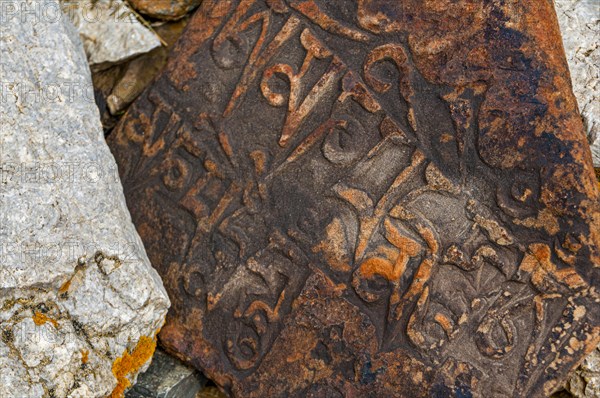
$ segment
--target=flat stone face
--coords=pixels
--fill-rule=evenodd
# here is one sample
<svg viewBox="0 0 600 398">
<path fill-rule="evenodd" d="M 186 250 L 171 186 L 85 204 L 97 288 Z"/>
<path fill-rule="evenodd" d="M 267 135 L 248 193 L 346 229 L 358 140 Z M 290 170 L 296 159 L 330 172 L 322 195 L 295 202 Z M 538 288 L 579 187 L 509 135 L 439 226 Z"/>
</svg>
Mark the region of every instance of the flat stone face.
<svg viewBox="0 0 600 398">
<path fill-rule="evenodd" d="M 0 28 L 0 76 L 2 81 L 0 115 L 0 397 L 120 397 L 125 389 L 133 383 L 138 372 L 148 365 L 156 343 L 155 335 L 163 323 L 169 301 L 158 274 L 152 269 L 128 212 L 114 161 L 104 139 L 97 108 L 94 103 L 90 73 L 83 48 L 76 31 L 64 17 L 49 19 L 41 14 L 23 14 L 21 10 L 54 9 L 60 16 L 60 5 L 55 0 L 17 1 L 19 13 L 10 17 L 3 13 Z"/>
<path fill-rule="evenodd" d="M 69 18 L 77 29 L 83 42 L 90 66 L 95 70 L 104 69 L 112 65 L 121 63 L 141 54 L 148 52 L 161 46 L 161 42 L 157 36 L 139 22 L 134 13 L 123 0 L 60 0 L 63 11 Z M 7 3 L 18 3 L 20 0 L 8 0 Z"/>
<path fill-rule="evenodd" d="M 108 140 L 119 165 L 133 219 L 174 303 L 160 336 L 167 348 L 185 358 L 236 397 L 418 397 L 422 396 L 543 397 L 560 385 L 568 373 L 599 341 L 598 301 L 600 220 L 598 193 L 583 127 L 569 84 L 566 59 L 555 43 L 561 39 L 552 4 L 545 1 L 486 3 L 467 1 L 442 3 L 371 1 L 350 2 L 300 1 L 206 1 L 194 16 L 163 75 L 133 105 Z"/>
</svg>

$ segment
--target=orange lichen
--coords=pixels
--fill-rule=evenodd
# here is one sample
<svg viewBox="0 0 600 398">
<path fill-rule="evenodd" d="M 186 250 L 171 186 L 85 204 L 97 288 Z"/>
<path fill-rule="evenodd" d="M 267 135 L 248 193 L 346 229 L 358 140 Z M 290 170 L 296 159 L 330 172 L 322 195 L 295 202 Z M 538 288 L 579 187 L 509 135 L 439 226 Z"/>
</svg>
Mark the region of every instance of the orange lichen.
<svg viewBox="0 0 600 398">
<path fill-rule="evenodd" d="M 85 350 L 81 350 L 82 359 L 81 357 L 82 364 L 87 364 L 89 360 L 89 351 Z"/>
<path fill-rule="evenodd" d="M 539 288 L 545 285 L 545 280 L 549 278 L 573 288 L 578 288 L 585 287 L 586 283 L 576 271 L 572 268 L 558 269 L 551 259 L 551 250 L 546 244 L 533 244 L 529 246 L 529 253 L 526 254 L 519 267 L 520 270 L 531 274 L 531 280 L 534 285 Z"/>
<path fill-rule="evenodd" d="M 34 322 L 37 326 L 41 326 L 48 322 L 52 323 L 52 325 L 56 328 L 58 328 L 58 323 L 57 321 L 38 311 L 35 311 L 33 316 L 33 320 Z"/>
<path fill-rule="evenodd" d="M 137 374 L 140 370 L 152 357 L 157 344 L 156 337 L 152 338 L 146 336 L 142 336 L 133 351 L 125 350 L 122 357 L 116 359 L 113 364 L 112 369 L 113 374 L 117 380 L 117 385 L 111 393 L 110 398 L 122 398 L 127 388 L 131 387 L 131 382 L 128 376 Z"/>
<path fill-rule="evenodd" d="M 72 279 L 69 279 L 59 288 L 58 293 L 61 294 L 62 294 L 68 291 L 71 283 Z"/>
</svg>

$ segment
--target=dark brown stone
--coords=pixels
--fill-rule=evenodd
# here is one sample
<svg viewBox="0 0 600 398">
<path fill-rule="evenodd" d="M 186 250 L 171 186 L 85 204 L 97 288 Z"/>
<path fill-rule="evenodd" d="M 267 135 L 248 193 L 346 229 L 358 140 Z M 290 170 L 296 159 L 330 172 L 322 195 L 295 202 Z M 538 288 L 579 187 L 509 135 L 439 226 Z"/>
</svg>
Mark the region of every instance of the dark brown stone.
<svg viewBox="0 0 600 398">
<path fill-rule="evenodd" d="M 160 336 L 162 343 L 237 397 L 543 397 L 559 387 L 570 370 L 599 343 L 600 225 L 599 194 L 581 120 L 572 92 L 552 3 L 544 0 L 509 1 L 433 0 L 333 2 L 306 0 L 204 1 L 177 45 L 163 74 L 133 105 L 109 139 L 120 167 L 129 206 L 150 258 L 163 277 L 173 305 Z"/>
</svg>

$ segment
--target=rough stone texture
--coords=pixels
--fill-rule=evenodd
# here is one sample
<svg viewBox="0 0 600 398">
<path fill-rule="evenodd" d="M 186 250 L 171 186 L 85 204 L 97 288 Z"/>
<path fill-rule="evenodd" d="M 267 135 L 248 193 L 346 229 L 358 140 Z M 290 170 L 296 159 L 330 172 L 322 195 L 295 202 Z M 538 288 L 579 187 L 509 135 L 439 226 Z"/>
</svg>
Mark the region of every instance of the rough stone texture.
<svg viewBox="0 0 600 398">
<path fill-rule="evenodd" d="M 151 17 L 166 20 L 172 20 L 179 19 L 198 6 L 203 0 L 129 0 L 129 3 L 141 13 Z"/>
<path fill-rule="evenodd" d="M 596 0 L 555 0 L 555 4 L 573 85 L 573 89 L 579 105 L 589 137 L 590 143 L 594 143 L 600 134 L 600 3 Z M 592 147 L 594 162 L 600 168 L 600 139 Z"/>
<path fill-rule="evenodd" d="M 150 51 L 162 45 L 157 36 L 139 22 L 133 12 L 123 0 L 61 0 L 63 10 L 78 30 L 84 45 L 88 60 L 92 69 L 104 69 L 112 65 L 124 62 L 136 56 Z"/>
<path fill-rule="evenodd" d="M 115 115 L 111 114 L 107 102 L 107 98 L 111 95 L 112 91 L 118 82 L 119 82 L 124 70 L 126 70 L 128 63 L 116 65 L 107 69 L 96 71 L 92 73 L 92 78 L 94 89 L 94 96 L 101 116 L 101 120 L 105 133 L 109 133 L 116 125 L 122 113 Z"/>
<path fill-rule="evenodd" d="M 567 375 L 599 342 L 600 267 L 599 194 L 583 126 L 571 88 L 554 8 L 548 1 L 385 1 L 334 2 L 303 0 L 204 1 L 188 25 L 166 68 L 154 85 L 135 101 L 108 140 L 122 174 L 133 219 L 174 303 L 159 337 L 169 350 L 197 367 L 234 397 L 546 397 L 563 383 Z"/>
<path fill-rule="evenodd" d="M 600 3 L 596 0 L 554 0 L 556 9 L 574 90 L 584 121 L 592 151 L 593 162 L 596 167 L 600 167 L 600 141 L 598 137 L 600 129 Z M 585 363 L 569 376 L 569 381 L 566 388 L 577 397 L 600 397 L 600 361 L 591 359 L 598 356 L 597 349 Z"/>
<path fill-rule="evenodd" d="M 600 348 L 596 348 L 583 362 L 576 372 L 569 377 L 566 388 L 572 395 L 578 398 L 595 398 L 600 397 Z"/>
<path fill-rule="evenodd" d="M 158 74 L 166 64 L 169 51 L 181 34 L 188 21 L 187 17 L 178 21 L 164 24 L 156 28 L 156 31 L 164 41 L 165 45 L 139 57 L 131 61 L 127 66 L 123 74 L 106 100 L 108 108 L 111 114 L 115 115 L 124 110 L 133 102 Z"/>
<path fill-rule="evenodd" d="M 167 354 L 160 349 L 157 349 L 154 356 L 151 364 L 147 371 L 140 375 L 136 384 L 126 395 L 126 398 L 195 398 L 197 394 L 202 388 L 207 380 L 195 369 L 187 366 L 177 359 Z"/>
<path fill-rule="evenodd" d="M 43 18 L 25 23 L 19 17 L 3 19 L 0 25 L 0 74 L 2 81 L 0 116 L 0 217 L 0 397 L 121 397 L 123 391 L 147 365 L 156 344 L 155 334 L 163 324 L 169 301 L 158 274 L 152 269 L 129 215 L 112 156 L 104 140 L 97 109 L 93 100 L 90 74 L 83 48 L 75 30 L 65 17 L 52 21 Z M 59 6 L 55 0 L 17 2 L 24 7 Z"/>
<path fill-rule="evenodd" d="M 196 398 L 227 398 L 227 395 L 222 392 L 216 387 L 208 387 L 203 389 L 197 394 Z"/>
</svg>

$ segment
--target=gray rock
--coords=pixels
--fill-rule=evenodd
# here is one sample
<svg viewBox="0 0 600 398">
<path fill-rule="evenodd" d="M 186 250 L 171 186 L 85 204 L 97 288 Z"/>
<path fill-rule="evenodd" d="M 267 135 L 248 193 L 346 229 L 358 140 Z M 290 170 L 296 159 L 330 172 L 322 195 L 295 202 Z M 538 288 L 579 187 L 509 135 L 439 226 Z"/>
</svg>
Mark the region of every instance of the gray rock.
<svg viewBox="0 0 600 398">
<path fill-rule="evenodd" d="M 169 355 L 162 350 L 158 349 L 155 354 L 151 365 L 146 372 L 140 375 L 137 383 L 133 389 L 127 393 L 126 398 L 194 398 L 206 383 L 206 379 L 196 370 L 185 365 L 176 358 Z"/>
<path fill-rule="evenodd" d="M 600 139 L 596 138 L 596 140 L 592 143 L 591 147 L 594 165 L 596 168 L 600 167 Z"/>
<path fill-rule="evenodd" d="M 92 69 L 97 70 L 104 69 L 109 66 L 123 62 L 161 46 L 161 42 L 157 36 L 138 21 L 134 13 L 123 0 L 61 0 L 63 10 L 77 28 L 82 39 L 87 56 Z"/>
<path fill-rule="evenodd" d="M 570 376 L 565 388 L 569 392 L 575 397 L 580 398 L 596 398 L 600 397 L 600 348 L 596 348 L 583 362 Z"/>
<path fill-rule="evenodd" d="M 590 143 L 596 143 L 592 147 L 594 162 L 595 166 L 600 166 L 600 142 L 596 139 L 600 133 L 600 47 L 599 43 L 600 35 L 600 5 L 598 0 L 555 0 L 555 6 L 563 39 L 566 54 L 569 65 L 573 89 L 588 131 Z"/>
<path fill-rule="evenodd" d="M 600 3 L 596 0 L 554 0 L 571 75 L 573 87 L 588 132 L 588 136 L 591 146 L 594 165 L 600 167 L 600 120 Z M 571 375 L 565 389 L 578 398 L 595 398 L 600 397 L 600 352 L 597 348 Z"/>
<path fill-rule="evenodd" d="M 116 83 L 111 93 L 106 99 L 108 109 L 112 115 L 117 115 L 125 111 L 126 109 L 152 81 L 164 66 L 167 62 L 169 52 L 181 34 L 189 19 L 183 18 L 177 21 L 164 23 L 155 27 L 156 31 L 164 41 L 165 45 L 150 52 L 142 55 L 131 61 L 125 67 L 120 78 Z"/>
<path fill-rule="evenodd" d="M 51 18 L 38 10 L 61 10 L 57 0 L 21 0 L 12 2 L 18 12 L 3 13 L 0 25 L 0 106 L 0 397 L 86 397 L 122 396 L 122 391 L 134 383 L 137 373 L 146 368 L 155 346 L 154 336 L 163 323 L 169 301 L 160 279 L 151 266 L 127 210 L 114 159 L 105 143 L 97 109 L 94 102 L 90 74 L 83 48 L 75 30 L 65 18 Z"/>
</svg>

